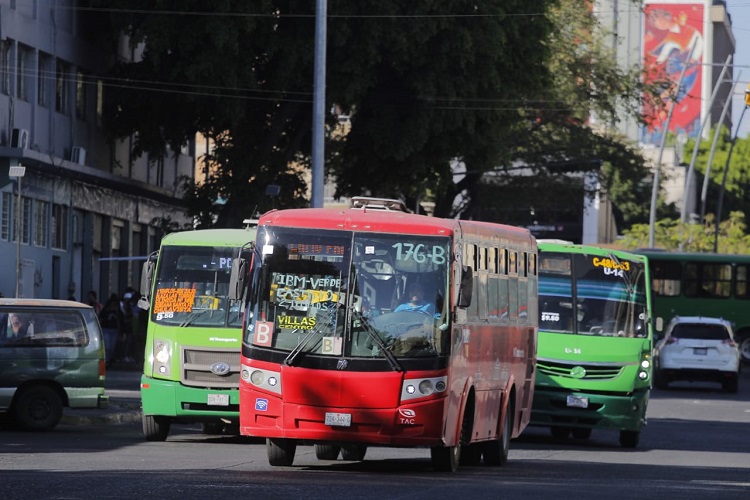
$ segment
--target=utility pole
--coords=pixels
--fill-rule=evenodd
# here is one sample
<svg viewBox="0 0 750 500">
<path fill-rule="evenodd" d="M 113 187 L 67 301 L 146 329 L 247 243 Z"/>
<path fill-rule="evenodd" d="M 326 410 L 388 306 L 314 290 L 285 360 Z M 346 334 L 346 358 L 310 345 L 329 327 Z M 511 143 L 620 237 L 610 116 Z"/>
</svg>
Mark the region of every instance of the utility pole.
<svg viewBox="0 0 750 500">
<path fill-rule="evenodd" d="M 324 156 L 325 98 L 326 50 L 327 28 L 327 0 L 316 0 L 315 48 L 314 79 L 313 126 L 311 198 L 311 207 L 316 208 L 323 207 L 324 189 Z"/>
<path fill-rule="evenodd" d="M 9 172 L 9 177 L 15 177 L 18 184 L 17 189 L 16 231 L 17 244 L 16 265 L 16 284 L 15 297 L 19 298 L 20 291 L 21 271 L 21 253 L 22 225 L 22 198 L 21 194 L 22 180 L 25 174 L 25 167 L 20 165 L 16 166 L 11 166 Z"/>
</svg>

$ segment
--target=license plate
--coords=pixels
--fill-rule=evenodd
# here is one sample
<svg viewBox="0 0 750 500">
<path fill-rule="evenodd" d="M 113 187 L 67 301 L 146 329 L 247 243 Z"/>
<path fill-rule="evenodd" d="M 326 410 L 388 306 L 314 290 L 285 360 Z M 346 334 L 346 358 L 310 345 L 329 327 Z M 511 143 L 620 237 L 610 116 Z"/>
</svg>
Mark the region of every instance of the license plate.
<svg viewBox="0 0 750 500">
<path fill-rule="evenodd" d="M 329 426 L 350 427 L 351 425 L 351 414 L 341 413 L 335 413 L 327 412 L 325 415 L 325 425 Z"/>
<path fill-rule="evenodd" d="M 703 347 L 699 348 L 693 348 L 693 353 L 696 355 L 707 355 L 707 348 Z"/>
<path fill-rule="evenodd" d="M 580 397 L 571 395 L 567 395 L 567 407 L 584 408 L 588 408 L 589 400 L 585 397 Z"/>
<path fill-rule="evenodd" d="M 229 406 L 229 394 L 208 394 L 207 403 L 208 405 L 217 406 Z"/>
</svg>

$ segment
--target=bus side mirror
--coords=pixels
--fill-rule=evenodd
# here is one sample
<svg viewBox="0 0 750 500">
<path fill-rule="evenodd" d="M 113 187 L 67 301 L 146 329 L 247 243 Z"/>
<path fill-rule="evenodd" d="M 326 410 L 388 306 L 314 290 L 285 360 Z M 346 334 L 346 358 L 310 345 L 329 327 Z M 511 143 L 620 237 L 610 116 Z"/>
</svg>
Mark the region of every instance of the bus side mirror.
<svg viewBox="0 0 750 500">
<path fill-rule="evenodd" d="M 233 258 L 232 263 L 229 285 L 228 299 L 234 301 L 244 299 L 245 284 L 247 273 L 248 262 L 247 259 L 241 258 Z"/>
<path fill-rule="evenodd" d="M 471 268 L 467 266 L 462 267 L 461 281 L 458 299 L 457 306 L 461 308 L 466 308 L 470 306 L 472 298 L 473 284 L 473 273 Z"/>
<path fill-rule="evenodd" d="M 150 296 L 152 289 L 152 284 L 155 267 L 155 262 L 149 258 L 143 265 L 141 276 L 140 289 L 141 297 L 138 302 L 138 307 L 147 311 L 149 307 Z"/>
</svg>

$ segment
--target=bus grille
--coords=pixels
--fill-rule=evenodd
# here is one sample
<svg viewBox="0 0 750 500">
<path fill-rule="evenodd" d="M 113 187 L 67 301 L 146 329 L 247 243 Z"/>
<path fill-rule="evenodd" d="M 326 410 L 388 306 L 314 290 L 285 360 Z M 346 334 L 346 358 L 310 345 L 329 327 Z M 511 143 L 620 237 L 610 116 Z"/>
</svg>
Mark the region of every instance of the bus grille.
<svg viewBox="0 0 750 500">
<path fill-rule="evenodd" d="M 184 385 L 197 387 L 218 388 L 238 388 L 240 373 L 240 352 L 235 349 L 225 349 L 227 350 L 193 347 L 187 348 L 183 346 L 182 351 L 183 366 L 181 376 L 181 381 Z M 227 363 L 230 368 L 226 375 L 217 375 L 211 371 L 212 366 L 219 362 Z"/>
<path fill-rule="evenodd" d="M 621 365 L 611 364 L 588 364 L 574 363 L 537 359 L 537 371 L 545 375 L 566 378 L 584 380 L 604 380 L 613 379 L 619 376 L 623 368 Z M 573 371 L 574 367 L 582 367 L 585 371 L 585 375 L 581 376 L 574 376 Z"/>
</svg>

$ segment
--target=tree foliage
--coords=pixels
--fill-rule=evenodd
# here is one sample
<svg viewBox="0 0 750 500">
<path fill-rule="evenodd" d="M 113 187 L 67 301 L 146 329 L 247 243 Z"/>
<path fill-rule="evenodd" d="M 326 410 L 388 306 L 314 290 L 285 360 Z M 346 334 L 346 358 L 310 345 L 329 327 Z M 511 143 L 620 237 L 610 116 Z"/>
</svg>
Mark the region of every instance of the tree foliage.
<svg viewBox="0 0 750 500">
<path fill-rule="evenodd" d="M 709 253 L 714 252 L 732 254 L 745 254 L 750 252 L 750 235 L 746 234 L 747 226 L 744 213 L 740 211 L 732 211 L 726 220 L 721 221 L 717 233 L 714 214 L 707 214 L 704 224 L 686 223 L 681 223 L 679 219 L 661 219 L 655 224 L 654 235 L 654 241 L 655 247 L 667 250 L 681 250 L 686 252 Z M 637 224 L 624 232 L 624 236 L 620 243 L 623 248 L 631 250 L 648 247 L 650 231 L 650 226 L 646 224 Z"/>
<path fill-rule="evenodd" d="M 327 117 L 326 169 L 337 181 L 337 195 L 369 195 L 416 199 L 433 198 L 438 216 L 456 215 L 455 198 L 463 192 L 467 201 L 462 217 L 475 217 L 481 204 L 496 200 L 489 194 L 482 200 L 478 184 L 486 172 L 503 175 L 520 162 L 531 167 L 536 175 L 557 178 L 573 170 L 586 171 L 604 166 L 603 184 L 625 209 L 623 219 L 641 220 L 645 193 L 643 159 L 612 127 L 623 114 L 636 114 L 637 97 L 650 89 L 642 84 L 636 68 L 619 69 L 593 12 L 591 0 L 489 0 L 481 2 L 426 0 L 414 3 L 386 0 L 369 3 L 328 0 L 326 108 L 338 107 L 351 117 L 349 134 L 336 134 L 336 116 Z M 294 0 L 240 1 L 90 0 L 101 38 L 121 31 L 129 36 L 134 61 L 117 61 L 109 75 L 104 114 L 105 123 L 113 138 L 134 137 L 134 153 L 163 154 L 165 144 L 176 151 L 199 131 L 218 144 L 210 159 L 216 166 L 204 184 L 186 183 L 190 212 L 204 225 L 236 226 L 253 211 L 306 205 L 305 173 L 310 169 L 315 27 L 314 2 Z M 469 171 L 456 183 L 452 167 L 460 159 Z M 280 196 L 273 201 L 264 194 L 269 183 L 281 186 Z M 603 126 L 592 127 L 591 112 Z"/>
</svg>

